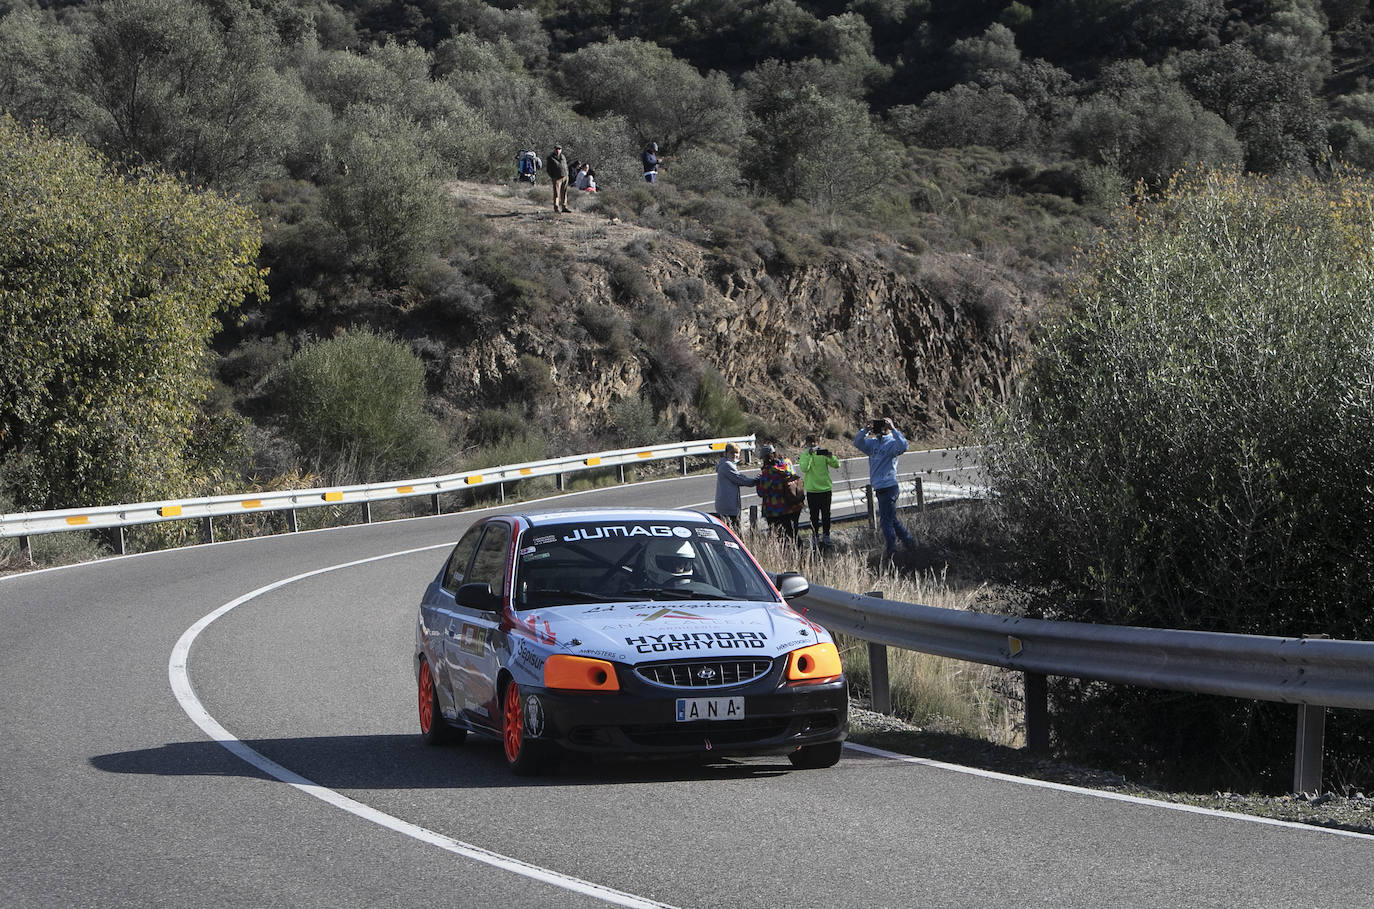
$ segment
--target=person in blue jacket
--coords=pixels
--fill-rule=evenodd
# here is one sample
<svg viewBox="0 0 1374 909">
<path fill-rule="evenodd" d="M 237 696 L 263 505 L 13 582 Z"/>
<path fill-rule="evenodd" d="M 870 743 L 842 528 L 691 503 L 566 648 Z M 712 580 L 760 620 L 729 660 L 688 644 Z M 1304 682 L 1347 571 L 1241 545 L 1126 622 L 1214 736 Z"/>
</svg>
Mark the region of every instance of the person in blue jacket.
<svg viewBox="0 0 1374 909">
<path fill-rule="evenodd" d="M 854 446 L 867 455 L 869 460 L 870 482 L 877 504 L 879 525 L 885 541 L 885 558 L 891 558 L 896 552 L 898 540 L 909 549 L 915 548 L 915 540 L 898 519 L 896 508 L 899 492 L 897 473 L 897 458 L 909 449 L 907 440 L 889 418 L 875 418 L 869 426 L 859 430 L 853 441 Z"/>
<path fill-rule="evenodd" d="M 741 502 L 741 487 L 752 487 L 756 485 L 758 477 L 748 477 L 740 472 L 737 462 L 741 451 L 735 443 L 727 443 L 716 467 L 717 483 L 713 513 L 737 530 L 740 526 Z"/>
</svg>

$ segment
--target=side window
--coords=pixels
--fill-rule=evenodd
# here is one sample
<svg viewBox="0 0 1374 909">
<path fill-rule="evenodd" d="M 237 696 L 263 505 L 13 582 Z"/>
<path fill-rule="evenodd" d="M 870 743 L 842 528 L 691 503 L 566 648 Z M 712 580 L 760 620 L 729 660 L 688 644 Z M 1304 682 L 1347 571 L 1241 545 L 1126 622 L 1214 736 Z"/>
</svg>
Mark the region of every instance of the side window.
<svg viewBox="0 0 1374 909">
<path fill-rule="evenodd" d="M 470 583 L 488 582 L 493 593 L 500 597 L 504 592 L 506 558 L 509 550 L 510 530 L 505 524 L 495 522 L 488 524 L 465 582 Z"/>
<path fill-rule="evenodd" d="M 484 527 L 480 525 L 472 528 L 462 537 L 450 555 L 445 571 L 443 587 L 451 593 L 455 593 L 467 577 L 468 567 Z"/>
</svg>

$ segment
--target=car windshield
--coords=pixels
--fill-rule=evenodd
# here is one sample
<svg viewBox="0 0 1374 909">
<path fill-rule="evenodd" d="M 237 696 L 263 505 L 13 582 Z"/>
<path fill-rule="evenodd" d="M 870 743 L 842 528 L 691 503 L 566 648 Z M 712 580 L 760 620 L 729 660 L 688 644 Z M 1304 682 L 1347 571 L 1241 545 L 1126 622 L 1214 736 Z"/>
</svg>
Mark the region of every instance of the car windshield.
<svg viewBox="0 0 1374 909">
<path fill-rule="evenodd" d="M 751 558 L 728 533 L 713 525 L 656 520 L 617 522 L 584 522 L 536 527 L 525 531 L 519 543 L 515 603 L 517 609 L 543 608 L 570 603 L 616 601 L 719 599 L 776 601 L 777 597 Z"/>
</svg>

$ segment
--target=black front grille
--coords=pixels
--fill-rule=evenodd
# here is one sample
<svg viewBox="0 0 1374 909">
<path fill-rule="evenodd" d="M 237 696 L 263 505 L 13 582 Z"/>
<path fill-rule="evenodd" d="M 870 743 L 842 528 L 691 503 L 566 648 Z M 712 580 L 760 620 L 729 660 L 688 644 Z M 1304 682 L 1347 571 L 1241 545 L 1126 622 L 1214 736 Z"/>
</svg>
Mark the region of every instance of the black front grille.
<svg viewBox="0 0 1374 909">
<path fill-rule="evenodd" d="M 748 683 L 763 677 L 772 669 L 773 661 L 766 659 L 737 659 L 733 660 L 701 660 L 686 662 L 660 663 L 636 667 L 636 675 L 651 684 L 663 687 L 695 689 L 731 687 Z"/>
</svg>

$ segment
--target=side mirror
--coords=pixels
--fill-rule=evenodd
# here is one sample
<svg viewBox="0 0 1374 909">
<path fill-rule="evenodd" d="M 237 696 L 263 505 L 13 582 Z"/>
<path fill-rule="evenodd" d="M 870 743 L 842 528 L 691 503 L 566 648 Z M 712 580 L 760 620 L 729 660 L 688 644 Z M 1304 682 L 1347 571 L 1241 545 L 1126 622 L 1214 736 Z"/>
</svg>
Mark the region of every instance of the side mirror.
<svg viewBox="0 0 1374 909">
<path fill-rule="evenodd" d="M 455 595 L 455 600 L 458 605 L 485 611 L 499 611 L 500 606 L 499 599 L 492 591 L 488 582 L 474 582 L 461 585 Z"/>
<path fill-rule="evenodd" d="M 805 577 L 797 571 L 779 573 L 777 580 L 777 586 L 784 599 L 788 600 L 805 595 L 809 592 L 809 583 Z"/>
</svg>

